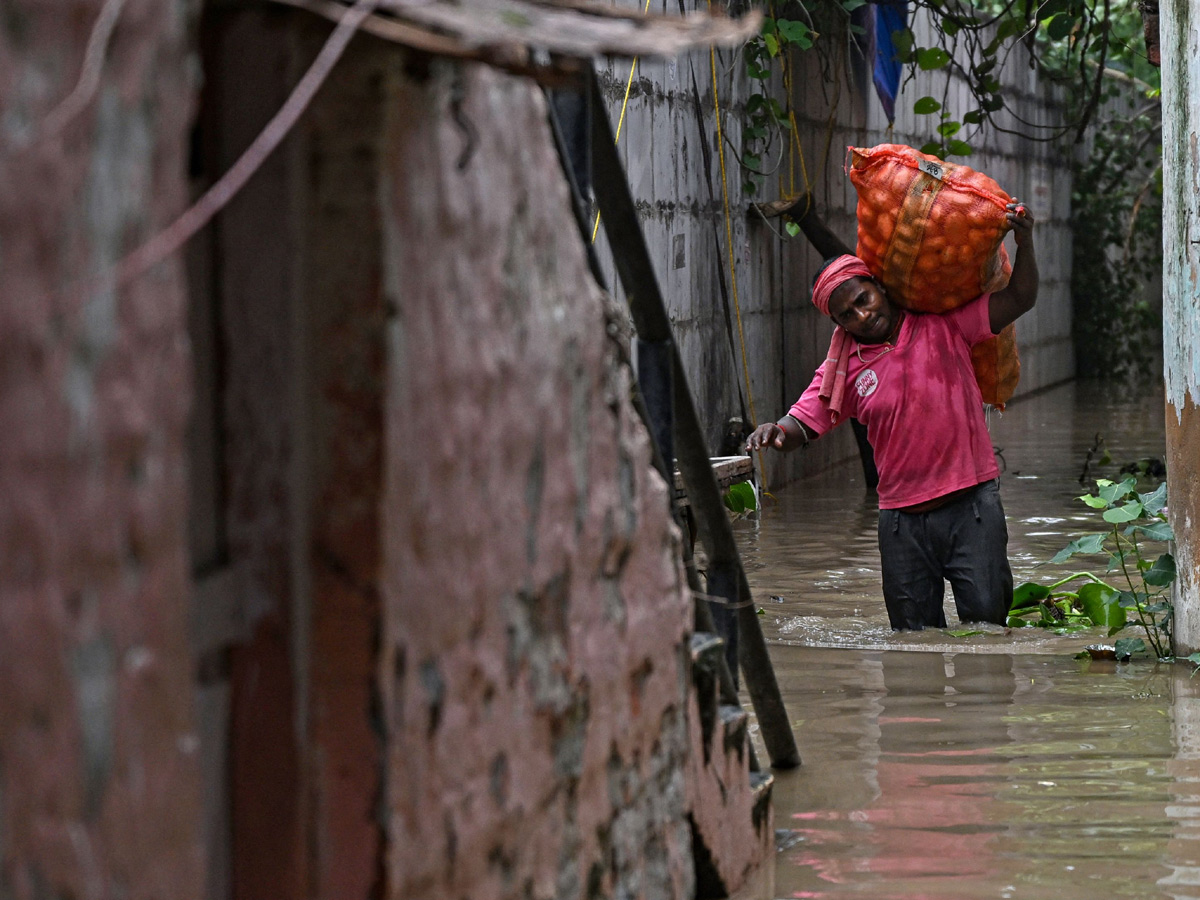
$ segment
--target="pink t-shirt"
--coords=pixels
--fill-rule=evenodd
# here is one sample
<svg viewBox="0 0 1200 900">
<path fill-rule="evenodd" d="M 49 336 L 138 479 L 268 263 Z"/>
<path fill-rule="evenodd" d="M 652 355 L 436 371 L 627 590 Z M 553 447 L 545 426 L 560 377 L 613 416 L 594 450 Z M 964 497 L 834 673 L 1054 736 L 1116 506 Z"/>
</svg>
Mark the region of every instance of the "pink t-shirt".
<svg viewBox="0 0 1200 900">
<path fill-rule="evenodd" d="M 918 504 L 997 477 L 999 473 L 984 416 L 982 398 L 971 363 L 970 347 L 993 336 L 989 321 L 989 295 L 984 295 L 960 308 L 944 314 L 907 313 L 894 346 L 851 343 L 841 421 L 853 416 L 866 425 L 880 478 L 878 492 L 880 509 L 893 509 Z M 833 428 L 827 403 L 818 398 L 823 369 L 819 367 L 814 380 L 788 412 L 820 435 Z"/>
</svg>

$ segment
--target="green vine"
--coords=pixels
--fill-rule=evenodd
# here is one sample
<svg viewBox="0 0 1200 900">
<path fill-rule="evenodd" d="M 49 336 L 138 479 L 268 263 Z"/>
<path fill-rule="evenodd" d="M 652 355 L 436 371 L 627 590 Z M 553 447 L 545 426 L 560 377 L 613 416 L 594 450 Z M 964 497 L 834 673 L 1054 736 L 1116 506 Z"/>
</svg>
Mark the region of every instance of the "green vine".
<svg viewBox="0 0 1200 900">
<path fill-rule="evenodd" d="M 745 45 L 743 55 L 746 74 L 756 86 L 745 103 L 745 122 L 742 132 L 742 151 L 741 162 L 745 177 L 741 188 L 748 197 L 756 194 L 759 180 L 766 174 L 763 170 L 763 161 L 774 137 L 792 128 L 787 109 L 768 91 L 775 63 L 786 55 L 789 49 L 809 50 L 819 35 L 804 21 L 766 16 L 760 34 Z"/>
<path fill-rule="evenodd" d="M 1135 476 L 1119 482 L 1103 479 L 1097 481 L 1097 491 L 1078 498 L 1101 515 L 1107 530 L 1083 535 L 1066 546 L 1050 562 L 1059 564 L 1077 555 L 1101 555 L 1107 561 L 1103 577 L 1091 571 L 1076 572 L 1049 585 L 1024 583 L 1015 590 L 1008 622 L 1009 627 L 1039 626 L 1062 632 L 1103 625 L 1112 637 L 1130 626 L 1141 631 L 1142 637 L 1118 639 L 1114 654 L 1120 659 L 1148 649 L 1158 659 L 1171 659 L 1172 647 L 1173 606 L 1168 592 L 1177 575 L 1173 554 L 1150 549 L 1175 539 L 1166 517 L 1166 483 L 1149 492 L 1139 494 Z M 1066 587 L 1079 580 L 1086 582 L 1075 591 Z"/>
</svg>

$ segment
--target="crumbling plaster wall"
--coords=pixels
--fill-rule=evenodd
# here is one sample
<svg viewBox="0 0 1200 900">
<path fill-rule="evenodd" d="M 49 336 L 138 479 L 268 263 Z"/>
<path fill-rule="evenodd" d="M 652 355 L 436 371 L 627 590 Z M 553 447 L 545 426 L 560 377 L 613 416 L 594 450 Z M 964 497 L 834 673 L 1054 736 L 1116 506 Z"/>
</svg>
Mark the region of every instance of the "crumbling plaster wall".
<svg viewBox="0 0 1200 900">
<path fill-rule="evenodd" d="M 854 246 L 856 194 L 843 169 L 846 147 L 890 142 L 920 146 L 930 139 L 937 117 L 914 115 L 911 105 L 925 94 L 943 97 L 945 72 L 923 72 L 905 86 L 896 104 L 896 122 L 890 130 L 863 60 L 832 66 L 839 82 L 828 83 L 815 52 L 798 54 L 793 94 L 802 154 L 783 162 L 754 197 L 743 193 L 740 167 L 744 102 L 752 91 L 739 50 L 717 51 L 715 77 L 723 132 L 730 215 L 725 219 L 714 107 L 714 63 L 706 50 L 671 61 L 638 60 L 626 105 L 630 63 L 616 60 L 603 69 L 602 80 L 612 122 L 625 115 L 619 143 L 670 312 L 684 364 L 713 453 L 717 451 L 725 420 L 753 404 L 756 421 L 774 421 L 796 400 L 825 356 L 832 326 L 813 309 L 808 299 L 812 277 L 821 261 L 803 237 L 783 238 L 779 219 L 771 230 L 749 210 L 752 201 L 780 197 L 811 182 L 820 215 L 843 240 Z M 1054 146 L 994 132 L 972 140 L 977 152 L 968 159 L 956 159 L 991 174 L 1009 192 L 1027 202 L 1038 217 L 1038 254 L 1042 283 L 1038 307 L 1018 322 L 1017 333 L 1023 368 L 1018 395 L 1074 376 L 1070 299 L 1071 239 L 1069 227 L 1071 183 L 1069 160 Z M 845 427 L 795 455 L 764 454 L 768 482 L 774 486 L 858 455 L 850 429 Z M 1055 99 L 1026 65 L 1018 49 L 1003 76 L 1018 115 L 1027 121 L 1054 121 Z M 963 84 L 953 81 L 946 106 L 961 113 L 970 110 Z M 728 233 L 731 237 L 739 303 L 733 301 Z M 743 337 L 751 388 L 747 397 L 742 354 Z M 777 75 L 772 89 L 782 98 L 783 87 Z M 929 38 L 917 21 L 918 41 Z M 637 0 L 622 0 L 622 6 L 641 7 Z M 602 224 L 597 244 L 605 247 Z"/>
<path fill-rule="evenodd" d="M 61 105 L 79 82 L 89 34 L 107 3 L 81 0 L 61 3 L 13 2 L 0 7 L 0 586 L 0 897 L 197 898 L 203 887 L 196 738 L 191 719 L 192 674 L 185 633 L 187 595 L 185 431 L 189 386 L 182 266 L 170 260 L 115 291 L 91 281 L 171 220 L 186 202 L 183 173 L 195 68 L 187 37 L 189 4 L 172 0 L 127 0 L 90 96 L 67 118 Z"/>
<path fill-rule="evenodd" d="M 1176 537 L 1176 653 L 1187 654 L 1200 648 L 1200 467 L 1196 461 L 1200 438 L 1200 207 L 1200 59 L 1200 11 L 1186 0 L 1165 0 L 1160 6 L 1162 72 L 1164 184 L 1163 213 L 1164 251 L 1164 357 L 1169 515 Z"/>
<path fill-rule="evenodd" d="M 591 279 L 548 130 L 544 99 L 529 83 L 477 67 L 431 62 L 390 78 L 382 197 L 389 306 L 383 561 L 382 718 L 387 740 L 386 807 L 390 895 L 408 900 L 447 897 L 688 897 L 693 886 L 686 800 L 689 599 L 679 562 L 679 535 L 669 520 L 665 484 L 651 467 L 649 439 L 632 409 L 622 316 Z"/>
</svg>

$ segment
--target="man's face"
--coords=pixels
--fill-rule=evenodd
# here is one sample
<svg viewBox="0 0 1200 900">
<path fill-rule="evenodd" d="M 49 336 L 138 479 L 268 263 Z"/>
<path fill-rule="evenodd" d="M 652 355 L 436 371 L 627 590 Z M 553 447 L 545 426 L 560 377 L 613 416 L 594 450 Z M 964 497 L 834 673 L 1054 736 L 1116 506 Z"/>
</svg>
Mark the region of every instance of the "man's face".
<svg viewBox="0 0 1200 900">
<path fill-rule="evenodd" d="M 831 318 L 861 343 L 870 344 L 885 342 L 895 329 L 900 317 L 900 311 L 893 306 L 882 289 L 873 279 L 858 276 L 848 279 L 836 288 L 830 298 L 829 309 Z"/>
</svg>

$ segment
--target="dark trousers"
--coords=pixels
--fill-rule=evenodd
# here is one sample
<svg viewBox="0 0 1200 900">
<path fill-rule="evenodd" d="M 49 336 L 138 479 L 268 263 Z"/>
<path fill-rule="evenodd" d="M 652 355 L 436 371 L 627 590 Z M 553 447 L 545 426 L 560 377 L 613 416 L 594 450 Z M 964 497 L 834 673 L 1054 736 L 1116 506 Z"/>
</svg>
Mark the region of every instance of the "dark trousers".
<svg viewBox="0 0 1200 900">
<path fill-rule="evenodd" d="M 1004 625 L 1011 602 L 1013 585 L 1007 554 L 1008 533 L 997 480 L 980 483 L 976 488 L 942 507 L 923 513 L 906 513 L 895 510 L 880 510 L 879 543 L 885 603 L 893 629 L 945 628 L 947 624 L 943 607 L 944 579 L 950 582 L 959 619 L 963 622 L 987 622 Z"/>
</svg>

